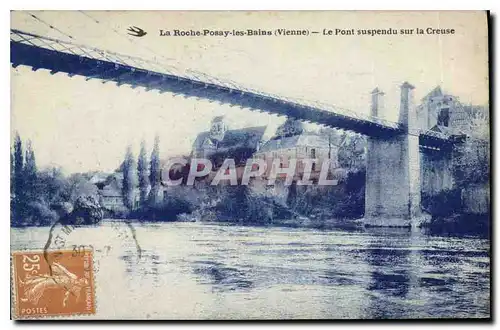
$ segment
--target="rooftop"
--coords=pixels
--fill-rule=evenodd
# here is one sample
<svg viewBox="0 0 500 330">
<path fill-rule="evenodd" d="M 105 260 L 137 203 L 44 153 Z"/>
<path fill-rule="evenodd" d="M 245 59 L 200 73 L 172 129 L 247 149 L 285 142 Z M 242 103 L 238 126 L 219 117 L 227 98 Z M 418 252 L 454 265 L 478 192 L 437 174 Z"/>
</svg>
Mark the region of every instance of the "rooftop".
<svg viewBox="0 0 500 330">
<path fill-rule="evenodd" d="M 218 144 L 218 150 L 230 149 L 239 148 L 250 148 L 255 149 L 262 138 L 266 130 L 266 126 L 261 126 L 259 127 L 252 127 L 239 129 L 229 130 L 225 132 L 224 137 Z M 210 139 L 210 132 L 206 131 L 199 134 L 196 139 L 193 146 L 194 149 L 201 149 L 204 142 L 208 139 Z"/>
<path fill-rule="evenodd" d="M 323 147 L 328 148 L 329 146 L 328 139 L 321 135 L 312 133 L 303 133 L 303 134 L 286 137 L 279 139 L 273 139 L 268 141 L 263 145 L 261 147 L 259 151 L 264 152 L 282 149 L 286 149 L 295 147 L 300 146 L 308 146 Z"/>
</svg>

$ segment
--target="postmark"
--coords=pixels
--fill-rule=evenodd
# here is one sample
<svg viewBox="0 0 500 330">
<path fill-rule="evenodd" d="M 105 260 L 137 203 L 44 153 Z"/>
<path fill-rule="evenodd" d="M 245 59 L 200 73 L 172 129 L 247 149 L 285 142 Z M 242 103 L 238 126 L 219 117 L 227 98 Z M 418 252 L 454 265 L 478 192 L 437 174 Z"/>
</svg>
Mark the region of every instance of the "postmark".
<svg viewBox="0 0 500 330">
<path fill-rule="evenodd" d="M 93 259 L 93 251 L 89 249 L 81 249 L 76 251 L 72 250 L 32 251 L 18 251 L 12 253 L 12 266 L 13 302 L 14 318 L 18 319 L 35 318 L 54 316 L 68 316 L 91 315 L 96 313 Z"/>
<path fill-rule="evenodd" d="M 136 248 L 134 253 L 138 263 L 142 255 L 142 250 L 137 239 L 136 231 L 132 223 L 127 221 L 113 222 L 109 222 L 109 227 L 105 226 L 111 229 L 105 243 L 101 241 L 93 239 L 90 237 L 83 237 L 74 234 L 78 227 L 70 224 L 61 224 L 59 220 L 50 227 L 48 238 L 43 248 L 44 252 L 44 257 L 49 251 L 60 250 L 72 250 L 74 254 L 85 249 L 93 250 L 93 266 L 95 274 L 99 272 L 100 264 L 103 258 L 107 257 L 110 252 L 114 248 L 112 242 L 114 238 L 120 239 L 122 243 L 128 242 L 132 246 Z"/>
</svg>

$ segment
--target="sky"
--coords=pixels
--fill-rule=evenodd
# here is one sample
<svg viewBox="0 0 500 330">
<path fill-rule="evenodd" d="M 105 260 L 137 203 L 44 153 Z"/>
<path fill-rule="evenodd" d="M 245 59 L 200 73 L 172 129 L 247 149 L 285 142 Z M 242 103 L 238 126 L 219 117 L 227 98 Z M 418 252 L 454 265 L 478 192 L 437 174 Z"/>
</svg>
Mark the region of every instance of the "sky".
<svg viewBox="0 0 500 330">
<path fill-rule="evenodd" d="M 481 12 L 195 12 L 54 11 L 18 12 L 11 13 L 11 28 L 155 61 L 184 70 L 188 68 L 238 82 L 245 86 L 266 92 L 327 103 L 362 113 L 368 113 L 370 106 L 370 92 L 376 87 L 386 92 L 383 118 L 396 121 L 398 116 L 399 87 L 405 80 L 414 85 L 416 102 L 438 85 L 465 103 L 488 104 L 488 70 L 486 14 Z M 284 120 L 276 116 L 180 96 L 110 83 L 62 74 L 51 75 L 45 70 L 33 71 L 28 67 L 11 68 L 11 132 L 18 131 L 23 140 L 31 139 L 39 167 L 59 166 L 68 173 L 97 170 L 114 171 L 122 160 L 127 146 L 131 144 L 137 156 L 141 139 L 145 140 L 150 153 L 155 134 L 159 134 L 161 157 L 188 154 L 198 133 L 209 129 L 211 119 L 218 115 L 224 115 L 229 127 L 267 126 L 266 137 L 270 137 Z M 327 29 L 360 29 L 415 28 L 454 28 L 455 35 L 335 36 L 320 35 L 276 37 L 272 36 L 246 37 L 161 37 L 158 30 L 192 30 L 205 29 L 220 30 L 273 29 L 277 28 L 322 30 Z M 131 25 L 138 26 L 148 32 L 147 36 L 136 38 L 127 36 L 126 30 Z"/>
</svg>

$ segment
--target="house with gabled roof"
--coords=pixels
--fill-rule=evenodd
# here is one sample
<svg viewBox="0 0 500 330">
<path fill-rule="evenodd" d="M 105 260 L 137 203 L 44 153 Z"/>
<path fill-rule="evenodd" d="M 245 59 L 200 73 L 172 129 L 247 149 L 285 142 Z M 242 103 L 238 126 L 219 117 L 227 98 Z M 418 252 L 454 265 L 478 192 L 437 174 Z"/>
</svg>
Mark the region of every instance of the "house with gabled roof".
<svg viewBox="0 0 500 330">
<path fill-rule="evenodd" d="M 103 175 L 97 175 L 91 178 L 90 182 L 96 185 L 98 189 L 99 201 L 100 205 L 105 209 L 112 212 L 126 212 L 128 210 L 124 203 L 122 191 L 123 185 L 123 173 L 119 172 L 115 172 L 111 174 Z M 134 189 L 133 194 L 133 209 L 137 208 L 139 203 L 138 189 Z"/>
<path fill-rule="evenodd" d="M 305 130 L 302 123 L 293 119 L 287 119 L 287 121 L 277 129 L 275 134 L 269 141 L 265 142 L 255 154 L 253 158 L 259 158 L 265 160 L 267 167 L 266 175 L 269 175 L 273 163 L 278 158 L 280 168 L 287 168 L 291 159 L 296 159 L 296 176 L 301 177 L 305 169 L 305 163 L 300 160 L 309 159 L 314 160 L 311 170 L 311 179 L 318 176 L 325 160 L 329 160 L 329 169 L 333 169 L 338 168 L 338 156 L 339 146 L 332 141 L 324 134 L 309 132 Z"/>
</svg>

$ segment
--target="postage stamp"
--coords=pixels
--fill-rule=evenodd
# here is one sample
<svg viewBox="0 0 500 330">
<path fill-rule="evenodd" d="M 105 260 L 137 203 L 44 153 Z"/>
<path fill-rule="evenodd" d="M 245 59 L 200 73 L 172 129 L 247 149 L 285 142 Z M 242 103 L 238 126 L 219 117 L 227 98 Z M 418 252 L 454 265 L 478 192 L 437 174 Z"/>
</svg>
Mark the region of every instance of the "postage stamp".
<svg viewBox="0 0 500 330">
<path fill-rule="evenodd" d="M 25 318 L 33 318 L 49 316 L 59 316 L 88 315 L 95 314 L 95 292 L 93 268 L 93 250 L 87 249 L 83 250 L 33 251 L 21 251 L 12 253 L 13 299 L 14 318 L 18 319 Z"/>
</svg>

